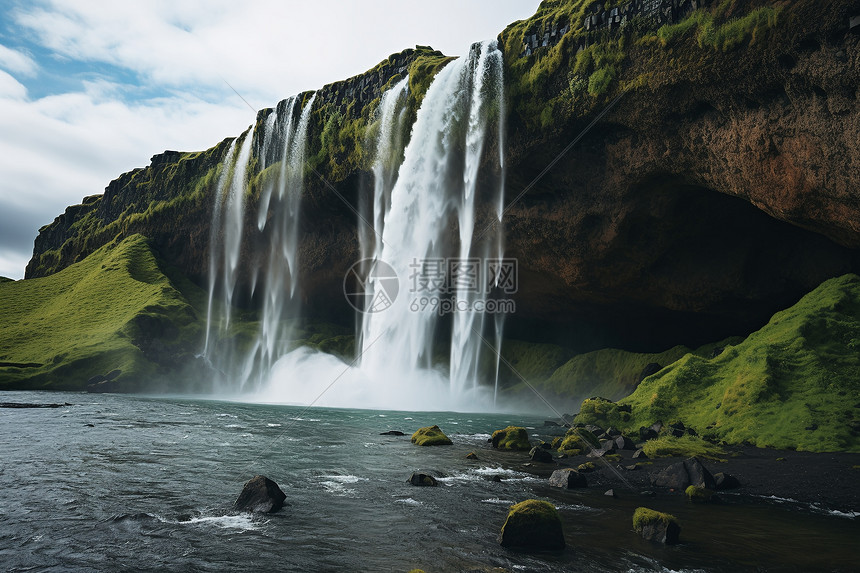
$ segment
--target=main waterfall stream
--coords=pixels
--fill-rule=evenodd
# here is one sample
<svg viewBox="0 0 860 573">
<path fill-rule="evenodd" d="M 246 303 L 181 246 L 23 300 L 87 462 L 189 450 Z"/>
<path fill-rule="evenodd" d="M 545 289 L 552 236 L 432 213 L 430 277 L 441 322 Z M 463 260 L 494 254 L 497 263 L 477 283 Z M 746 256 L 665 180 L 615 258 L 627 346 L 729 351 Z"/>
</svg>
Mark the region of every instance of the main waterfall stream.
<svg viewBox="0 0 860 573">
<path fill-rule="evenodd" d="M 501 220 L 504 196 L 504 92 L 502 55 L 494 40 L 473 45 L 469 55 L 450 62 L 435 76 L 419 108 L 404 148 L 408 78 L 404 78 L 383 94 L 376 115 L 372 193 L 357 222 L 363 271 L 371 273 L 365 284 L 367 301 L 376 301 L 387 294 L 374 269 L 383 266 L 397 276 L 400 294 L 379 307 L 360 309 L 357 318 L 356 360 L 349 366 L 338 358 L 305 347 L 293 348 L 288 319 L 300 315 L 297 293 L 301 283 L 297 253 L 308 119 L 315 100 L 312 96 L 299 111 L 296 97 L 284 101 L 256 127 L 263 133 L 246 132 L 228 151 L 213 209 L 208 322 L 204 355 L 224 377 L 218 391 L 241 393 L 248 400 L 344 407 L 485 411 L 495 406 L 503 312 L 486 312 L 495 300 L 503 251 Z M 255 220 L 270 239 L 268 254 L 253 264 L 252 295 L 261 302 L 259 328 L 250 345 L 235 345 L 231 331 L 241 255 L 249 256 L 242 246 L 243 192 L 254 174 L 247 168 L 253 160 L 264 177 Z M 489 140 L 498 148 L 494 160 L 487 152 Z"/>
</svg>

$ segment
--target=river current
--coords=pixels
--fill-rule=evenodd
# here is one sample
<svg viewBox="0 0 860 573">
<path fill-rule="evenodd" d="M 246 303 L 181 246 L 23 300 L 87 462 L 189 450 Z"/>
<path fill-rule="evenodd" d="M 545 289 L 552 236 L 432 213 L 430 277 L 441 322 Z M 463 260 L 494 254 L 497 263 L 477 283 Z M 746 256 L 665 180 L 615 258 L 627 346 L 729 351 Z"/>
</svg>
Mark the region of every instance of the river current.
<svg viewBox="0 0 860 573">
<path fill-rule="evenodd" d="M 681 546 L 661 547 L 642 541 L 631 531 L 630 516 L 642 499 L 611 499 L 596 491 L 562 491 L 547 487 L 545 479 L 524 471 L 525 454 L 494 452 L 486 442 L 492 431 L 510 424 L 526 425 L 534 439 L 551 437 L 541 418 L 503 414 L 432 413 L 319 408 L 243 403 L 194 398 L 62 393 L 5 392 L 2 401 L 71 403 L 59 409 L 0 409 L 0 569 L 11 571 L 73 570 L 292 571 L 490 571 L 496 568 L 512 571 L 737 571 L 767 564 L 763 570 L 852 570 L 850 543 L 858 531 L 855 519 L 799 513 L 776 504 L 745 507 L 686 508 L 682 499 L 661 501 L 685 523 Z M 547 499 L 559 507 L 569 548 L 562 552 L 533 555 L 502 549 L 495 540 L 510 504 L 530 498 Z M 259 473 L 276 481 L 287 494 L 287 506 L 277 514 L 259 516 L 232 513 L 231 506 L 245 481 Z M 437 424 L 453 439 L 454 446 L 424 448 L 411 445 L 408 435 L 420 426 Z M 440 476 L 438 488 L 420 488 L 406 483 L 411 473 L 420 469 Z M 405 437 L 381 436 L 387 429 L 404 431 Z M 479 460 L 464 459 L 473 450 Z"/>
</svg>

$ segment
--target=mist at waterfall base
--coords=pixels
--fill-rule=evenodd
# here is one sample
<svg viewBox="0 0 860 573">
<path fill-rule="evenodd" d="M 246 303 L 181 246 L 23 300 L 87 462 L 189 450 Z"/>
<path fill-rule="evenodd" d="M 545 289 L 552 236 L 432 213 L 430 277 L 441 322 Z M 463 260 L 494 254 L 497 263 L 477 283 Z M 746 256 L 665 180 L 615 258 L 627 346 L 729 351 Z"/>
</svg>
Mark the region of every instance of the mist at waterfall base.
<svg viewBox="0 0 860 573">
<path fill-rule="evenodd" d="M 297 96 L 284 101 L 230 147 L 218 184 L 212 224 L 208 313 L 204 355 L 224 376 L 217 388 L 218 394 L 252 401 L 323 406 L 446 411 L 499 411 L 505 409 L 498 396 L 499 360 L 504 314 L 479 312 L 475 303 L 490 293 L 458 284 L 450 289 L 438 284 L 420 294 L 435 301 L 449 296 L 465 303 L 465 308 L 446 318 L 430 305 L 417 310 L 405 293 L 381 312 L 356 313 L 356 358 L 352 362 L 305 347 L 295 348 L 289 320 L 300 316 L 299 219 L 310 115 L 316 95 L 302 103 Z M 417 260 L 501 260 L 504 254 L 501 221 L 504 203 L 504 90 L 502 56 L 495 40 L 474 44 L 468 55 L 448 63 L 431 82 L 411 127 L 406 125 L 409 77 L 402 78 L 382 94 L 367 144 L 374 152 L 372 193 L 361 205 L 357 223 L 360 252 L 368 265 L 389 264 L 400 279 L 402 292 Z M 259 231 L 269 235 L 269 248 L 250 281 L 262 303 L 258 331 L 248 349 L 230 343 L 242 237 L 243 220 L 255 220 Z M 255 158 L 264 182 L 256 216 L 246 217 L 242 197 L 252 173 L 245 166 Z M 365 285 L 368 301 L 376 301 L 384 289 L 371 274 Z M 478 201 L 479 179 L 490 196 Z"/>
</svg>

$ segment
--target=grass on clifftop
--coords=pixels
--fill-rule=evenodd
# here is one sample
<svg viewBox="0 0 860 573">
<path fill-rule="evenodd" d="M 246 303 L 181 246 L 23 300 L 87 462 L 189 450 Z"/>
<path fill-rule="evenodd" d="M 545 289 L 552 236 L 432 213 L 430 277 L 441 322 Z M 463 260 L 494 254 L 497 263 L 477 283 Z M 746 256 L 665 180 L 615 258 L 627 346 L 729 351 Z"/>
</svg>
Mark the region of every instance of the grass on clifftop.
<svg viewBox="0 0 860 573">
<path fill-rule="evenodd" d="M 131 390 L 157 376 L 157 369 L 138 345 L 148 330 L 157 329 L 160 344 L 200 339 L 194 312 L 184 296 L 162 272 L 146 239 L 138 234 L 119 242 L 106 245 L 83 260 L 47 277 L 0 284 L 0 322 L 2 329 L 0 340 L 0 389 L 83 389 L 90 377 L 119 369 L 124 373 L 117 380 L 123 388 Z"/>
<path fill-rule="evenodd" d="M 644 380 L 630 396 L 620 401 L 618 405 L 632 408 L 627 421 L 620 420 L 623 413 L 618 408 L 608 410 L 604 423 L 634 429 L 661 421 L 680 420 L 708 438 L 734 444 L 745 442 L 761 447 L 792 448 L 811 451 L 860 451 L 860 293 L 860 277 L 851 274 L 826 281 L 791 307 L 774 315 L 768 324 L 739 343 L 711 359 L 691 354 Z"/>
</svg>

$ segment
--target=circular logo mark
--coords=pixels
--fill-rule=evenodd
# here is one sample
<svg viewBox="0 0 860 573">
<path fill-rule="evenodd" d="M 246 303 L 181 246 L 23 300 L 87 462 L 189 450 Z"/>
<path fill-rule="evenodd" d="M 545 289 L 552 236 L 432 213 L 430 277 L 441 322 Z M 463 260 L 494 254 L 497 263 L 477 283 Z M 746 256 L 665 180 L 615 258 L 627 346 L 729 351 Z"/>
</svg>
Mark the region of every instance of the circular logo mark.
<svg viewBox="0 0 860 573">
<path fill-rule="evenodd" d="M 394 269 L 384 261 L 371 259 L 363 259 L 353 264 L 347 272 L 344 278 L 343 291 L 348 302 L 357 311 L 363 313 L 376 313 L 389 309 L 396 299 L 399 291 L 399 279 Z"/>
</svg>

